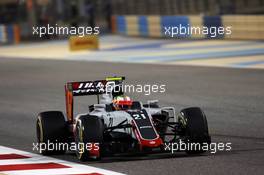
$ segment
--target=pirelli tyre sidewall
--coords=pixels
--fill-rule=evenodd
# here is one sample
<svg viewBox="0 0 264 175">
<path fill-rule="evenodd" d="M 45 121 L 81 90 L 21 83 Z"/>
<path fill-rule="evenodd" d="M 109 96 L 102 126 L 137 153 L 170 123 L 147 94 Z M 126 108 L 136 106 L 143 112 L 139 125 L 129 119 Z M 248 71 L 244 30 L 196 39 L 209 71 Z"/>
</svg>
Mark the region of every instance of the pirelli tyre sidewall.
<svg viewBox="0 0 264 175">
<path fill-rule="evenodd" d="M 92 158 L 96 160 L 100 159 L 101 157 L 101 148 L 100 146 L 103 142 L 103 132 L 104 128 L 102 120 L 96 116 L 86 115 L 78 118 L 76 122 L 76 126 L 74 136 L 75 138 L 75 142 L 77 146 L 76 154 L 78 159 L 82 161 L 86 161 Z M 91 144 L 97 144 L 99 148 L 100 147 L 99 151 L 99 155 L 95 157 L 90 157 L 92 156 L 89 149 L 87 149 L 87 145 Z"/>
<path fill-rule="evenodd" d="M 36 126 L 37 134 L 37 139 L 39 146 L 42 145 L 41 148 L 45 148 L 46 149 L 42 150 L 41 154 L 46 155 L 57 154 L 61 154 L 65 153 L 66 150 L 61 149 L 57 149 L 55 148 L 55 144 L 64 143 L 66 142 L 67 132 L 65 119 L 63 113 L 59 111 L 49 111 L 45 112 L 39 113 L 37 120 Z"/>
<path fill-rule="evenodd" d="M 190 107 L 192 108 L 187 108 L 182 110 L 180 113 L 179 118 L 179 122 L 184 132 L 185 142 L 186 143 L 190 145 L 192 144 L 190 143 L 196 144 L 200 144 L 201 149 L 203 144 L 210 144 L 211 142 L 211 138 L 209 134 L 207 120 L 205 115 L 203 111 L 198 107 Z M 201 153 L 206 152 L 206 150 L 198 149 L 194 149 L 194 147 L 191 147 L 191 149 L 187 149 L 185 153 L 192 154 Z"/>
</svg>

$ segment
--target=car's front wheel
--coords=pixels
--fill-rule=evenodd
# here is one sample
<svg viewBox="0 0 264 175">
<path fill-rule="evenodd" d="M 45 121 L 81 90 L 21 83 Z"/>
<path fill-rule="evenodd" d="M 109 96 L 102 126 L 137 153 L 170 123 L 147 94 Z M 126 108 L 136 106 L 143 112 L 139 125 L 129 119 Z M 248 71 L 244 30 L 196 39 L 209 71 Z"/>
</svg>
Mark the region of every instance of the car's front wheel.
<svg viewBox="0 0 264 175">
<path fill-rule="evenodd" d="M 65 153 L 66 149 L 65 151 L 62 146 L 62 150 L 58 145 L 60 144 L 64 144 L 66 141 L 67 135 L 66 124 L 63 113 L 59 111 L 48 111 L 46 112 L 41 112 L 38 116 L 36 125 L 37 137 L 38 144 L 39 150 L 43 155 L 57 154 L 61 154 Z"/>
<path fill-rule="evenodd" d="M 179 123 L 183 132 L 183 136 L 185 139 L 186 149 L 186 153 L 193 154 L 206 152 L 208 150 L 204 150 L 203 147 L 206 143 L 208 147 L 211 142 L 211 138 L 208 131 L 208 126 L 206 117 L 204 113 L 200 108 L 196 107 L 193 107 L 189 108 L 183 109 L 178 117 Z"/>
<path fill-rule="evenodd" d="M 101 157 L 101 153 L 100 155 L 101 150 L 100 146 L 103 142 L 103 124 L 102 120 L 95 116 L 87 115 L 78 118 L 76 122 L 75 135 L 75 142 L 77 146 L 76 154 L 78 159 L 82 161 L 86 161 L 90 158 L 100 159 Z"/>
</svg>

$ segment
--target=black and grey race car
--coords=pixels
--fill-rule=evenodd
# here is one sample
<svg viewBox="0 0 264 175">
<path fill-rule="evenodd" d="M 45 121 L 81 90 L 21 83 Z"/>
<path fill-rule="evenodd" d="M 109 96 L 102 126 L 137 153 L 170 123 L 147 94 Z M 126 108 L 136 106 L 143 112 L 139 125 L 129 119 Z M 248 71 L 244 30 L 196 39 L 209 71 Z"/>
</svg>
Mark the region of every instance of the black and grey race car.
<svg viewBox="0 0 264 175">
<path fill-rule="evenodd" d="M 115 92 L 116 87 L 122 85 L 125 77 L 111 77 L 104 80 L 77 82 L 70 82 L 65 84 L 66 106 L 67 121 L 61 111 L 48 111 L 39 113 L 37 120 L 37 137 L 39 145 L 48 144 L 66 144 L 73 143 L 80 146 L 76 146 L 76 154 L 79 160 L 84 161 L 93 158 L 98 159 L 105 156 L 126 153 L 136 153 L 140 152 L 144 153 L 167 152 L 171 150 L 165 148 L 171 143 L 175 144 L 179 143 L 192 144 L 196 147 L 186 147 L 186 152 L 194 154 L 205 152 L 200 145 L 212 143 L 208 130 L 207 120 L 205 114 L 200 108 L 196 107 L 187 108 L 182 110 L 176 116 L 174 107 L 161 107 L 155 99 L 144 104 L 140 101 L 133 101 L 129 108 L 118 110 L 113 106 L 112 100 L 117 95 L 124 95 L 121 91 Z M 74 116 L 73 109 L 73 101 L 75 96 L 83 96 L 86 95 L 96 95 L 98 99 L 96 104 L 90 105 L 86 113 Z M 65 153 L 66 149 L 49 149 L 46 145 L 41 153 L 45 155 L 56 154 L 61 154 Z"/>
</svg>

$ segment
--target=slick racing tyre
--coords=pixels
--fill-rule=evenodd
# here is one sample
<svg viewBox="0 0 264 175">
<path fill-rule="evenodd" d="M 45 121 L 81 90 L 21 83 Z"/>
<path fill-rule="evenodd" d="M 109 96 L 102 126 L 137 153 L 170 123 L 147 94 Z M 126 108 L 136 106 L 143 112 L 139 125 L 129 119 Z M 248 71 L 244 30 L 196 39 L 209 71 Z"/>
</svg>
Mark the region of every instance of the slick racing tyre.
<svg viewBox="0 0 264 175">
<path fill-rule="evenodd" d="M 202 148 L 204 144 L 207 144 L 207 147 L 211 142 L 211 138 L 208 131 L 208 127 L 207 120 L 205 115 L 201 109 L 197 107 L 191 107 L 193 108 L 188 108 L 184 109 L 180 112 L 179 119 L 179 123 L 184 132 L 185 141 L 186 145 L 186 153 L 191 154 L 202 153 L 207 151 L 208 150 L 203 150 Z"/>
<path fill-rule="evenodd" d="M 38 115 L 36 128 L 37 132 L 37 137 L 39 149 L 40 153 L 44 155 L 59 154 L 64 154 L 66 150 L 57 146 L 61 143 L 65 143 L 66 141 L 67 136 L 66 131 L 66 124 L 63 113 L 59 111 L 46 111 L 48 112 L 43 112 Z"/>
<path fill-rule="evenodd" d="M 76 148 L 76 152 L 77 158 L 81 161 L 85 161 L 90 159 L 88 158 L 94 158 L 97 160 L 101 158 L 101 150 L 100 146 L 103 142 L 103 128 L 104 128 L 102 120 L 95 116 L 87 115 L 85 115 L 78 118 L 75 130 L 75 141 L 77 149 Z"/>
</svg>

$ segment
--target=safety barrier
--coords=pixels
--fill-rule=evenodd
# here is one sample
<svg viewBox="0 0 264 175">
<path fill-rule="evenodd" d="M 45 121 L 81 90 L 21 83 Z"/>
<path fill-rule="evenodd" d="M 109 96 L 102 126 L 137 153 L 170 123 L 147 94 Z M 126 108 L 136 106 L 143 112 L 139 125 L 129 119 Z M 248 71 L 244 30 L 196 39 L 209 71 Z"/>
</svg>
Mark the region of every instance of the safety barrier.
<svg viewBox="0 0 264 175">
<path fill-rule="evenodd" d="M 19 25 L 1 25 L 0 23 L 0 44 L 11 44 L 15 43 L 16 44 L 20 42 L 20 30 L 18 26 Z"/>
<path fill-rule="evenodd" d="M 230 25 L 232 26 L 232 34 L 231 36 L 227 36 L 228 38 L 239 39 L 264 39 L 264 15 L 249 15 L 251 16 L 245 15 L 241 15 L 237 16 L 225 15 L 227 16 L 223 16 L 222 19 L 223 23 L 225 26 Z"/>
<path fill-rule="evenodd" d="M 166 31 L 165 30 L 166 27 L 175 27 L 180 28 L 181 26 L 185 28 L 188 28 L 186 27 L 190 26 L 189 20 L 187 16 L 162 16 L 161 18 L 161 22 L 162 34 L 165 34 Z M 186 38 L 190 37 L 190 34 L 187 34 L 185 31 L 183 34 L 179 33 L 175 36 L 173 37 L 182 38 Z"/>
<path fill-rule="evenodd" d="M 172 37 L 177 38 L 197 38 L 228 39 L 243 39 L 264 40 L 264 15 L 234 15 L 212 16 L 202 16 L 198 15 L 184 16 L 143 16 L 129 15 L 127 16 L 112 16 L 112 22 L 113 32 L 125 35 L 134 36 L 157 37 L 168 37 L 165 30 L 167 26 L 180 27 L 197 27 L 203 29 L 204 27 L 209 28 L 213 27 L 218 29 L 222 27 L 222 28 L 227 29 L 225 28 L 230 27 L 231 34 L 223 33 L 217 33 L 213 36 L 210 32 L 205 34 L 203 33 L 191 33 L 177 34 Z"/>
</svg>

